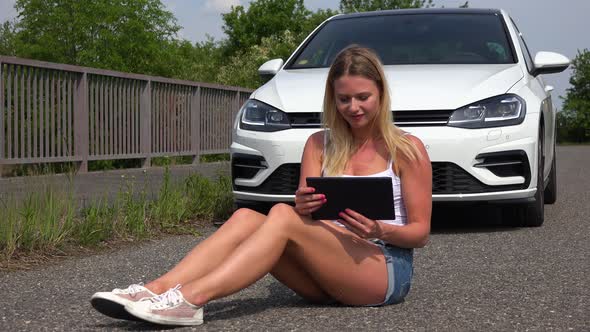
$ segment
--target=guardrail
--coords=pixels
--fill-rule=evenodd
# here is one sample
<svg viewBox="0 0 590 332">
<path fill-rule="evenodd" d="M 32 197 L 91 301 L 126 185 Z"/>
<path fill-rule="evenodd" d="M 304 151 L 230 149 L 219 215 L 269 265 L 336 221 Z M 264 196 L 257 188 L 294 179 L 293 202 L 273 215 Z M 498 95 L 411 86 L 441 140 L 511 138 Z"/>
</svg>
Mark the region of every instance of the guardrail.
<svg viewBox="0 0 590 332">
<path fill-rule="evenodd" d="M 162 156 L 192 156 L 196 164 L 201 154 L 224 153 L 229 151 L 233 118 L 252 91 L 248 89 L 128 73 L 9 57 L 0 56 L 0 166 L 37 163 L 76 162 L 80 173 L 88 172 L 88 161 L 111 159 L 142 159 L 142 167 L 149 167 L 151 158 Z"/>
</svg>

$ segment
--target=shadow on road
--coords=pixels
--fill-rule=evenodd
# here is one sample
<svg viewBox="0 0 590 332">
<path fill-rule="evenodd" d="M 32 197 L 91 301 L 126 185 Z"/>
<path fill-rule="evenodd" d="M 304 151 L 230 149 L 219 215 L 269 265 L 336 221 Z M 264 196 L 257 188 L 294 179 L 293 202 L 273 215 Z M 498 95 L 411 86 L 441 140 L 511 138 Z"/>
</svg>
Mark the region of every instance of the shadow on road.
<svg viewBox="0 0 590 332">
<path fill-rule="evenodd" d="M 483 204 L 457 204 L 447 203 L 445 204 L 434 204 L 433 208 L 431 233 L 435 234 L 440 233 L 450 234 L 463 233 L 509 232 L 518 230 L 518 227 L 510 226 L 505 219 L 502 209 L 498 206 Z"/>
<path fill-rule="evenodd" d="M 112 330 L 138 331 L 151 331 L 172 330 L 179 327 L 175 326 L 167 326 L 154 324 L 147 322 L 120 321 L 119 321 L 115 321 L 115 322 L 104 324 L 87 325 L 86 327 L 91 330 L 103 329 Z"/>
<path fill-rule="evenodd" d="M 319 306 L 305 300 L 297 295 L 285 286 L 277 282 L 271 282 L 266 288 L 268 292 L 261 297 L 249 298 L 239 298 L 221 299 L 208 303 L 205 310 L 205 319 L 207 323 L 219 321 L 233 320 L 257 314 L 269 309 L 274 309 L 283 307 L 288 308 L 309 308 Z M 177 327 L 172 326 L 166 326 L 153 324 L 146 322 L 122 321 L 115 321 L 105 324 L 89 324 L 85 327 L 92 329 L 124 330 L 129 331 L 150 331 L 169 330 Z"/>
<path fill-rule="evenodd" d="M 247 316 L 262 312 L 271 308 L 275 309 L 283 307 L 288 308 L 308 308 L 318 306 L 305 300 L 297 295 L 285 286 L 277 282 L 269 283 L 267 287 L 268 294 L 262 297 L 252 298 L 245 298 L 225 300 L 221 299 L 207 304 L 207 321 L 211 322 L 221 320 L 235 319 L 243 316 Z"/>
</svg>

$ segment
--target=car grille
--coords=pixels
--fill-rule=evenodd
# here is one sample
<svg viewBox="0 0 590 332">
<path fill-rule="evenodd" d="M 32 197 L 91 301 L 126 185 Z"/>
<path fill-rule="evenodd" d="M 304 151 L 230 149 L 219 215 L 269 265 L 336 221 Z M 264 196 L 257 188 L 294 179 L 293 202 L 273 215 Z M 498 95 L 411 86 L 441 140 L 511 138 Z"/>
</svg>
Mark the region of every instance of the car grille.
<svg viewBox="0 0 590 332">
<path fill-rule="evenodd" d="M 288 113 L 289 118 L 292 128 L 321 128 L 321 113 L 314 112 L 316 113 Z"/>
<path fill-rule="evenodd" d="M 531 176 L 529 162 L 526 152 L 522 150 L 512 150 L 508 151 L 505 151 L 489 153 L 483 153 L 476 156 L 475 159 L 482 161 L 474 165 L 474 167 L 485 168 L 497 176 L 503 177 L 518 176 L 524 177 L 525 181 L 525 188 L 529 185 Z"/>
<path fill-rule="evenodd" d="M 464 194 L 500 191 L 522 189 L 526 187 L 522 184 L 514 185 L 509 185 L 493 186 L 485 185 L 459 166 L 453 163 L 447 162 L 433 162 L 432 165 L 433 189 L 433 194 Z"/>
<path fill-rule="evenodd" d="M 259 171 L 267 168 L 267 164 L 265 160 L 262 156 L 251 155 L 246 154 L 237 153 L 232 155 L 231 166 L 232 178 L 250 179 L 254 177 Z"/>
<path fill-rule="evenodd" d="M 450 116 L 453 111 L 447 110 L 435 110 L 425 111 L 419 110 L 421 111 L 394 111 L 393 114 L 394 122 L 398 127 L 407 126 L 446 126 L 447 123 Z"/>
<path fill-rule="evenodd" d="M 283 164 L 272 173 L 261 185 L 257 187 L 239 186 L 234 184 L 234 189 L 238 191 L 243 191 L 264 194 L 289 195 L 294 195 L 294 194 L 298 187 L 300 171 L 300 163 L 294 164 Z"/>
<path fill-rule="evenodd" d="M 433 188 L 433 194 L 464 194 L 524 189 L 528 184 L 493 186 L 485 185 L 456 164 L 447 162 L 432 162 Z M 297 188 L 299 183 L 300 164 L 285 164 L 276 169 L 259 187 L 251 187 L 234 185 L 235 190 L 262 194 L 293 195 Z"/>
<path fill-rule="evenodd" d="M 394 123 L 398 126 L 445 126 L 453 110 L 430 110 L 426 111 L 420 110 L 418 111 L 394 111 L 393 113 Z M 321 128 L 321 113 L 314 112 L 310 113 L 288 113 L 292 129 L 293 128 Z"/>
</svg>

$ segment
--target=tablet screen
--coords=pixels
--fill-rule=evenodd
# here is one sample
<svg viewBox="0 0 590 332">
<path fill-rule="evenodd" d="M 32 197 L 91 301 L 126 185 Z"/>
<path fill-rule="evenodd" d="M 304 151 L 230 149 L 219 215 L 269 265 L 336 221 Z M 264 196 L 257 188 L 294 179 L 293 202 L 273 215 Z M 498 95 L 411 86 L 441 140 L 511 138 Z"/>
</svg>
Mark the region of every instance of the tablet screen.
<svg viewBox="0 0 590 332">
<path fill-rule="evenodd" d="M 327 202 L 319 209 L 312 213 L 312 218 L 316 220 L 334 220 L 340 218 L 338 214 L 348 208 L 360 213 L 369 218 L 375 220 L 391 220 L 395 219 L 392 179 L 391 177 L 306 177 L 307 186 L 315 188 L 315 194 L 325 194 Z"/>
</svg>

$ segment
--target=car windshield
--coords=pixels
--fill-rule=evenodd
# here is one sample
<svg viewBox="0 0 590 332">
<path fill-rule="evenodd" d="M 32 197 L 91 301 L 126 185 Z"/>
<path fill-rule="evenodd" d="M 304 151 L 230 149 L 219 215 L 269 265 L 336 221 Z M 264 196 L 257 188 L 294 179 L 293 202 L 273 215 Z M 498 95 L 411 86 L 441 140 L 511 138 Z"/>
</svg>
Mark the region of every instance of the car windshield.
<svg viewBox="0 0 590 332">
<path fill-rule="evenodd" d="M 310 40 L 288 65 L 288 69 L 329 67 L 339 51 L 351 44 L 355 44 L 371 48 L 378 53 L 384 65 L 429 64 L 503 64 L 516 62 L 500 16 L 495 14 L 399 14 L 393 15 L 360 16 L 328 21 Z"/>
</svg>

